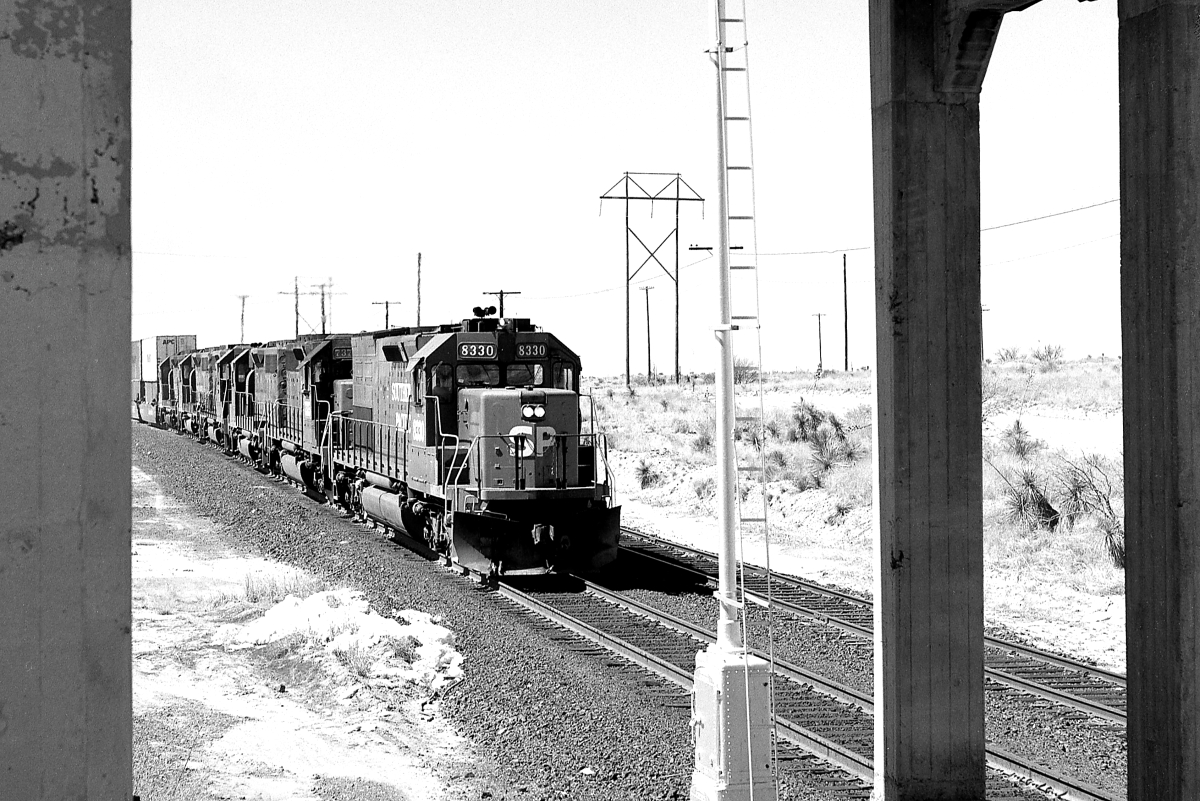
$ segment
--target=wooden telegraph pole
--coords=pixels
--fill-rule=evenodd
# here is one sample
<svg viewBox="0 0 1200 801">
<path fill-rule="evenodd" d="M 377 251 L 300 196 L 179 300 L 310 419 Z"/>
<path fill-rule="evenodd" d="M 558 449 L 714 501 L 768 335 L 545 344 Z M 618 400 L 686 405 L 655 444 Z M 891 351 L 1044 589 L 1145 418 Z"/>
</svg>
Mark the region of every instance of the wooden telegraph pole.
<svg viewBox="0 0 1200 801">
<path fill-rule="evenodd" d="M 643 286 L 641 288 L 645 294 L 647 329 L 647 384 L 652 383 L 651 334 L 650 312 L 649 299 L 649 292 L 654 288 L 651 286 Z"/>
<path fill-rule="evenodd" d="M 389 301 L 385 300 L 380 302 L 372 302 L 372 305 L 385 305 L 385 330 L 390 329 L 390 304 L 393 303 L 400 305 L 401 301 Z"/>
<path fill-rule="evenodd" d="M 504 307 L 504 299 L 506 295 L 516 295 L 523 294 L 519 291 L 500 290 L 493 292 L 484 292 L 481 294 L 498 296 L 499 300 L 499 318 L 505 318 Z"/>
<path fill-rule="evenodd" d="M 248 295 L 243 294 L 237 296 L 241 302 L 241 322 L 239 342 L 243 343 L 246 341 L 244 332 L 245 328 L 245 302 L 248 296 Z"/>
</svg>

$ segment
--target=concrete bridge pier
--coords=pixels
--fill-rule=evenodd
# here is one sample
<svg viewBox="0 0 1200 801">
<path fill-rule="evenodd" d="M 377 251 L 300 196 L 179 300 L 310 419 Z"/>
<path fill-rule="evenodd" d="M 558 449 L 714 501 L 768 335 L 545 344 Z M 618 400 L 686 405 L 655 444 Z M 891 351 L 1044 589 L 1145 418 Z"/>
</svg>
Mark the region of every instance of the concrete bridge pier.
<svg viewBox="0 0 1200 801">
<path fill-rule="evenodd" d="M 129 414 L 130 262 L 130 3 L 100 1 L 0 0 L 0 344 L 0 606 L 0 798 L 27 801 L 123 800 L 131 797 L 130 428 Z"/>
<path fill-rule="evenodd" d="M 1003 2 L 870 0 L 870 42 L 875 201 L 877 389 L 877 536 L 875 610 L 875 795 L 888 801 L 935 799 L 978 801 L 984 799 L 982 453 L 981 369 L 979 103 L 984 73 L 1005 12 L 1031 3 Z"/>
<path fill-rule="evenodd" d="M 1125 513 L 1127 552 L 1128 745 L 1130 801 L 1178 801 L 1200 798 L 1200 3 L 1195 0 L 1119 0 L 1121 230 L 1121 311 L 1123 342 Z"/>
</svg>

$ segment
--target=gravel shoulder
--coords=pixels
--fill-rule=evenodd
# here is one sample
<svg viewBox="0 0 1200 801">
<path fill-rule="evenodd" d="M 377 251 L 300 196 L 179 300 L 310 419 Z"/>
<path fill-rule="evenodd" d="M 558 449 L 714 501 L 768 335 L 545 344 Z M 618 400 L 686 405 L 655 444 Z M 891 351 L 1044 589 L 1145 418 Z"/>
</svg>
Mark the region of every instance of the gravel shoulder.
<svg viewBox="0 0 1200 801">
<path fill-rule="evenodd" d="M 246 577 L 302 586 L 308 577 L 291 567 L 232 548 L 220 526 L 192 515 L 186 506 L 172 499 L 151 476 L 135 467 L 133 477 L 134 754 L 135 792 L 143 799 L 174 798 L 204 799 L 281 798 L 328 801 L 351 797 L 368 801 L 441 801 L 480 797 L 451 787 L 451 772 L 457 764 L 465 773 L 475 761 L 467 746 L 441 719 L 422 715 L 419 698 L 403 691 L 366 685 L 350 671 L 285 642 L 262 648 L 230 650 L 213 640 L 221 626 L 258 617 L 267 605 L 245 599 Z"/>
<path fill-rule="evenodd" d="M 186 501 L 196 550 L 211 557 L 231 552 L 239 559 L 258 559 L 310 574 L 329 586 L 356 587 L 379 612 L 409 608 L 436 614 L 456 635 L 466 677 L 431 706 L 397 695 L 364 707 L 344 725 L 330 723 L 324 734 L 334 753 L 360 755 L 333 772 L 307 756 L 313 746 L 297 742 L 277 750 L 270 742 L 292 731 L 312 734 L 320 714 L 298 706 L 224 752 L 206 742 L 180 766 L 178 755 L 193 751 L 186 738 L 210 724 L 211 733 L 198 738 L 231 744 L 241 723 L 224 728 L 252 715 L 243 705 L 292 707 L 302 688 L 326 714 L 346 713 L 322 699 L 322 678 L 304 676 L 302 667 L 263 648 L 257 672 L 226 665 L 200 647 L 205 626 L 220 625 L 192 607 L 166 617 L 191 615 L 171 639 L 163 633 L 154 652 L 135 656 L 136 712 L 156 727 L 172 703 L 198 702 L 207 718 L 182 724 L 173 740 L 166 729 L 137 744 L 140 775 L 163 783 L 138 786 L 143 799 L 169 797 L 177 773 L 205 791 L 190 798 L 287 797 L 330 799 L 346 796 L 335 777 L 368 779 L 357 799 L 390 799 L 391 786 L 408 798 L 583 799 L 656 799 L 687 798 L 693 761 L 688 724 L 690 712 L 686 695 L 665 689 L 641 671 L 610 665 L 576 640 L 531 621 L 499 596 L 391 544 L 377 532 L 352 522 L 241 464 L 169 432 L 135 425 L 133 431 L 134 466 L 155 481 L 166 503 Z M 201 574 L 179 566 L 168 594 L 192 605 L 190 592 L 236 592 L 251 565 L 233 562 Z M 273 771 L 300 777 L 290 788 L 228 790 L 218 776 L 206 785 L 185 769 L 232 771 L 235 753 L 245 760 L 244 772 L 260 777 Z M 149 637 L 157 610 L 150 592 L 139 588 L 137 631 Z M 369 742 L 389 740 L 388 755 L 359 761 Z M 150 673 L 171 678 L 171 697 L 151 691 Z M 143 499 L 135 510 L 135 520 L 159 516 Z M 137 528 L 134 551 L 162 547 L 135 544 L 149 541 Z M 166 663 L 155 671 L 144 668 L 152 658 Z M 277 673 L 294 669 L 294 686 Z M 301 759 L 308 774 L 284 757 Z M 280 682 L 290 688 L 282 694 L 272 688 Z M 420 786 L 413 777 L 434 777 Z M 194 660 L 187 672 L 176 664 Z"/>
</svg>

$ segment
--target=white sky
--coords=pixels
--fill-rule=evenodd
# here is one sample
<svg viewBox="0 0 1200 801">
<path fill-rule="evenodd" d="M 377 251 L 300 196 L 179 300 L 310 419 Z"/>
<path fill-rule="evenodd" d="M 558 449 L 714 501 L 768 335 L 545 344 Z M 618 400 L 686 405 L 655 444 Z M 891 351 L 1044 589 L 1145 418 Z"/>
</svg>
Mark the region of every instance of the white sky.
<svg viewBox="0 0 1200 801">
<path fill-rule="evenodd" d="M 134 237 L 133 337 L 195 333 L 202 346 L 238 340 L 240 300 L 246 294 L 246 340 L 278 339 L 293 334 L 293 277 L 308 291 L 332 276 L 331 328 L 340 332 L 383 328 L 383 300 L 393 300 L 392 325 L 415 323 L 416 253 L 423 252 L 422 323 L 451 322 L 494 300 L 480 293 L 501 289 L 523 292 L 506 300 L 508 316 L 528 316 L 580 352 L 586 373 L 616 375 L 624 370 L 624 245 L 622 204 L 597 199 L 627 171 L 677 172 L 709 202 L 682 205 L 681 263 L 702 258 L 685 246 L 715 243 L 714 95 L 707 0 L 444 0 L 420 2 L 365 0 L 135 0 L 133 29 Z M 841 251 L 848 250 L 851 363 L 874 364 L 873 240 L 867 3 L 845 0 L 749 0 L 760 252 L 836 251 L 832 254 L 760 258 L 766 368 L 812 370 L 818 360 L 814 313 L 824 312 L 824 364 L 840 369 L 843 361 Z M 1113 1 L 1044 0 L 1029 10 L 1007 15 L 986 79 L 982 100 L 982 221 L 986 228 L 1118 198 L 1116 9 Z M 982 233 L 985 348 L 1062 344 L 1068 357 L 1120 353 L 1118 204 Z M 682 269 L 682 369 L 713 370 L 716 275 L 712 259 Z M 652 263 L 637 278 L 650 280 L 653 360 L 660 372 L 673 369 L 673 288 Z M 632 227 L 653 247 L 673 224 L 673 205 L 633 204 Z M 635 374 L 646 369 L 645 295 L 632 290 L 632 363 Z M 319 298 L 303 296 L 302 332 L 319 328 Z"/>
</svg>

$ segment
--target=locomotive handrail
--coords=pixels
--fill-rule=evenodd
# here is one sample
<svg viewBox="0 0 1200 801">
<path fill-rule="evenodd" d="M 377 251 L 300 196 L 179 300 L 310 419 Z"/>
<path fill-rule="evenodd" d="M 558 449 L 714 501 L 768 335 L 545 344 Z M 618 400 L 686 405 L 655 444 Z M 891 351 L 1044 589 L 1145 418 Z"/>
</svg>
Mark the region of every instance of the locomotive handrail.
<svg viewBox="0 0 1200 801">
<path fill-rule="evenodd" d="M 407 432 L 396 425 L 380 421 L 364 420 L 335 416 L 335 420 L 340 429 L 341 450 L 355 467 L 384 475 L 388 474 L 390 468 L 406 467 L 407 460 L 395 458 L 403 454 L 407 439 Z M 370 432 L 370 436 L 365 438 L 359 435 L 364 431 Z M 363 439 L 369 440 L 369 444 L 364 444 Z M 347 431 L 353 432 L 347 437 Z"/>
<path fill-rule="evenodd" d="M 455 468 L 453 487 L 459 487 L 463 469 L 470 464 L 471 455 L 476 449 L 476 447 L 482 437 L 476 436 L 468 447 L 463 459 Z M 447 484 L 443 489 L 443 497 L 450 508 L 451 512 L 455 511 L 455 502 L 456 498 L 450 495 Z M 480 486 L 482 470 L 475 470 L 476 493 L 476 497 L 479 497 Z M 468 472 L 468 482 L 471 476 Z"/>
<path fill-rule="evenodd" d="M 296 407 L 277 401 L 256 402 L 256 412 L 262 410 L 256 415 L 262 419 L 262 429 L 269 438 L 276 439 L 287 439 L 301 442 L 303 431 L 301 410 Z M 301 418 L 301 424 L 294 424 L 294 418 Z M 280 411 L 284 419 L 280 422 Z"/>
<path fill-rule="evenodd" d="M 332 467 L 333 463 L 332 440 L 330 435 L 332 416 L 332 402 L 325 400 L 316 400 L 318 415 L 322 404 L 328 407 L 324 417 L 320 417 L 325 423 L 321 439 L 325 442 L 317 441 L 317 451 L 324 461 L 323 474 L 327 473 L 328 486 L 332 485 L 333 481 Z M 327 458 L 323 450 L 327 451 Z M 315 426 L 319 421 L 314 421 Z"/>
<path fill-rule="evenodd" d="M 601 432 L 592 434 L 594 438 L 593 442 L 594 452 L 599 453 L 605 469 L 605 475 L 606 479 L 605 484 L 610 499 L 615 501 L 616 497 L 615 475 L 610 466 L 607 457 L 608 446 L 606 434 Z M 603 449 L 599 446 L 603 442 Z"/>
<path fill-rule="evenodd" d="M 558 479 L 561 486 L 556 488 L 573 489 L 593 489 L 599 486 L 606 486 L 606 495 L 611 496 L 614 485 L 612 481 L 612 472 L 607 460 L 606 439 L 602 434 L 555 434 L 555 450 L 561 452 L 572 439 L 581 445 L 584 439 L 598 439 L 606 445 L 603 449 L 594 444 L 593 449 L 599 454 L 605 469 L 605 482 L 597 481 L 597 472 L 593 469 L 593 476 L 590 482 L 571 481 L 567 475 L 565 457 L 555 461 L 563 467 Z M 532 458 L 523 454 L 523 448 L 516 445 L 525 441 L 534 442 L 525 434 L 501 435 L 479 435 L 474 438 L 464 454 L 465 458 L 454 470 L 454 479 L 453 486 L 459 486 L 462 470 L 468 467 L 473 456 L 477 457 L 486 441 L 493 440 L 499 441 L 506 446 L 512 446 L 514 467 L 517 472 L 514 476 L 514 484 L 519 483 L 521 465 L 526 458 Z M 474 474 L 474 488 L 477 493 L 482 490 L 483 469 L 475 469 Z M 553 489 L 556 487 L 535 487 L 531 489 Z M 449 497 L 448 490 L 443 493 Z"/>
<path fill-rule="evenodd" d="M 460 452 L 461 443 L 457 434 L 447 434 L 442 431 L 441 416 L 441 408 L 436 395 L 425 395 L 426 400 L 435 401 L 428 406 L 434 411 L 435 425 L 435 436 L 438 440 L 436 454 L 438 469 L 438 474 L 442 479 L 443 498 L 448 497 L 449 476 L 453 465 L 452 461 L 451 469 L 447 469 L 444 464 L 445 440 L 452 439 L 454 443 L 455 460 Z"/>
</svg>

